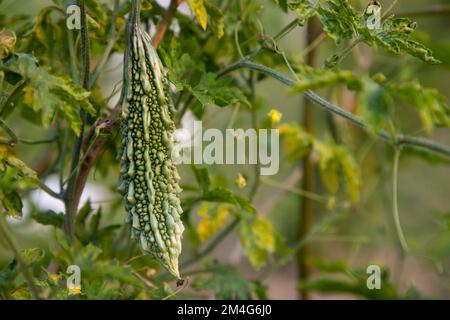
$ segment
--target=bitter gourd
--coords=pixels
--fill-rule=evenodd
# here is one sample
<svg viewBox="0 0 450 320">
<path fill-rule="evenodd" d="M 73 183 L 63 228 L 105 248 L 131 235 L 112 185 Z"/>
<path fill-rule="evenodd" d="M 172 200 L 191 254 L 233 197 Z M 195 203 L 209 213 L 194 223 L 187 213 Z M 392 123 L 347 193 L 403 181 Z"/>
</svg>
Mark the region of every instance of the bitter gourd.
<svg viewBox="0 0 450 320">
<path fill-rule="evenodd" d="M 180 218 L 182 212 L 179 195 L 181 191 L 178 183 L 180 178 L 171 157 L 173 145 L 173 134 L 175 127 L 172 117 L 173 113 L 168 83 L 165 71 L 148 34 L 141 28 L 139 14 L 139 0 L 133 0 L 132 7 L 127 23 L 126 34 L 127 39 L 124 60 L 124 78 L 121 99 L 122 108 L 121 119 L 121 167 L 119 183 L 119 190 L 123 195 L 133 238 L 138 240 L 143 251 L 152 254 L 170 273 L 179 278 L 178 259 L 181 249 L 181 239 L 184 228 Z"/>
</svg>

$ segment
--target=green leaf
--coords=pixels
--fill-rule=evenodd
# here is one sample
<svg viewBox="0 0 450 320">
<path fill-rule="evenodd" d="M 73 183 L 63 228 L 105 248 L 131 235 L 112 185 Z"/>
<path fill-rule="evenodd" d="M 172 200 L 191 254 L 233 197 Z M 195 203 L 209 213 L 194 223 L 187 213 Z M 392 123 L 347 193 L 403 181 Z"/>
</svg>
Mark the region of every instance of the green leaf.
<svg viewBox="0 0 450 320">
<path fill-rule="evenodd" d="M 256 209 L 252 205 L 248 199 L 238 196 L 228 189 L 220 187 L 214 189 L 204 192 L 202 196 L 201 195 L 201 200 L 213 202 L 229 203 L 232 204 L 237 205 L 244 210 L 248 212 L 256 212 Z"/>
<path fill-rule="evenodd" d="M 92 244 L 99 245 L 105 241 L 110 241 L 112 236 L 113 236 L 118 228 L 120 228 L 120 225 L 114 224 L 101 227 L 102 213 L 102 209 L 101 205 L 97 210 L 94 211 L 89 200 L 88 200 L 78 212 L 75 222 L 76 230 L 76 236 L 79 241 L 83 244 L 91 243 Z"/>
<path fill-rule="evenodd" d="M 90 200 L 89 200 L 85 202 L 85 203 L 82 207 L 78 212 L 76 216 L 75 222 L 77 227 L 80 228 L 84 229 L 85 227 L 87 217 L 93 212 L 93 209 Z"/>
<path fill-rule="evenodd" d="M 298 15 L 298 19 L 299 25 L 303 26 L 307 20 L 311 17 L 316 13 L 317 7 L 316 8 L 317 1 L 313 0 L 296 0 L 292 1 L 289 1 L 288 4 L 289 9 L 293 11 Z"/>
<path fill-rule="evenodd" d="M 115 259 L 111 259 L 102 249 L 90 243 L 85 246 L 81 246 L 78 242 L 76 248 L 73 245 L 68 248 L 71 252 L 70 256 L 64 259 L 66 263 L 79 266 L 82 272 L 81 286 L 84 294 L 89 299 L 94 299 L 119 298 L 123 297 L 124 293 L 120 288 L 124 285 L 128 285 L 141 290 L 146 286 L 137 278 L 132 274 L 133 270 L 131 266 L 119 262 Z M 62 259 L 59 256 L 57 258 Z"/>
<path fill-rule="evenodd" d="M 194 172 L 195 177 L 200 187 L 202 188 L 203 192 L 204 192 L 208 191 L 210 184 L 210 180 L 207 168 L 200 168 L 194 165 L 193 164 L 192 168 Z"/>
<path fill-rule="evenodd" d="M 366 79 L 363 83 L 363 89 L 359 96 L 359 112 L 364 121 L 368 126 L 369 130 L 373 133 L 377 133 L 380 129 L 385 128 L 392 122 L 392 115 L 393 103 L 389 88 L 382 84 L 380 84 L 371 79 Z"/>
<path fill-rule="evenodd" d="M 10 71 L 21 75 L 28 85 L 23 88 L 23 103 L 37 113 L 41 113 L 41 118 L 43 125 L 47 127 L 51 124 L 57 113 L 66 119 L 69 123 L 73 131 L 78 135 L 81 129 L 80 109 L 85 109 L 90 115 L 95 115 L 96 111 L 88 99 L 90 93 L 66 77 L 56 76 L 49 74 L 47 69 L 37 66 L 37 60 L 31 55 L 27 54 L 17 53 L 2 65 Z"/>
<path fill-rule="evenodd" d="M 261 300 L 269 300 L 268 294 L 267 293 L 267 289 L 266 285 L 265 285 L 259 281 L 253 281 L 254 287 L 254 291 L 257 298 Z"/>
<path fill-rule="evenodd" d="M 287 0 L 275 0 L 279 7 L 285 12 L 287 12 L 288 6 Z"/>
<path fill-rule="evenodd" d="M 413 82 L 399 83 L 395 82 L 385 83 L 385 81 L 376 81 L 376 79 L 365 79 L 363 82 L 362 91 L 359 96 L 360 114 L 372 133 L 377 133 L 380 129 L 390 128 L 393 118 L 393 98 L 398 97 L 412 105 L 418 112 L 424 126 L 429 134 L 436 127 L 450 127 L 450 109 L 446 102 L 446 98 L 435 89 L 423 87 L 417 82 Z"/>
<path fill-rule="evenodd" d="M 185 52 L 183 52 L 179 42 L 176 38 L 172 38 L 169 47 L 166 51 L 161 47 L 161 57 L 163 58 L 165 65 L 169 70 L 168 75 L 169 79 L 176 87 L 176 89 L 180 91 L 190 87 L 189 78 L 189 74 L 198 68 L 197 64 L 193 60 L 189 54 Z"/>
<path fill-rule="evenodd" d="M 187 2 L 197 19 L 197 20 L 203 29 L 204 30 L 206 30 L 207 24 L 207 11 L 205 5 L 206 1 L 202 0 L 187 0 Z"/>
<path fill-rule="evenodd" d="M 396 290 L 394 285 L 389 280 L 389 271 L 385 268 L 381 268 L 381 288 L 376 290 L 370 290 L 367 286 L 367 279 L 368 275 L 364 269 L 341 270 L 343 271 L 341 272 L 337 269 L 332 271 L 338 273 L 334 276 L 324 276 L 322 275 L 310 280 L 301 286 L 302 290 L 314 291 L 322 293 L 340 293 L 338 294 L 349 293 L 359 297 L 375 300 L 393 300 L 402 298 Z"/>
<path fill-rule="evenodd" d="M 21 198 L 18 191 L 21 188 L 35 187 L 34 186 L 38 179 L 36 173 L 31 169 L 13 153 L 11 148 L 5 145 L 0 145 L 0 202 L 5 209 L 8 215 L 15 217 L 16 216 L 21 216 L 21 212 L 23 206 Z"/>
<path fill-rule="evenodd" d="M 83 248 L 77 255 L 75 259 L 75 261 L 78 265 L 82 266 L 84 265 L 88 265 L 98 259 L 102 251 L 101 249 L 91 244 L 89 244 Z"/>
<path fill-rule="evenodd" d="M 357 32 L 358 28 L 359 20 L 357 13 L 349 3 L 348 0 L 337 0 L 335 1 L 327 1 L 324 5 L 320 5 L 317 10 L 318 17 L 322 25 L 323 31 L 338 44 L 345 40 L 352 39 Z"/>
<path fill-rule="evenodd" d="M 302 91 L 317 89 L 340 84 L 346 84 L 350 88 L 355 90 L 360 88 L 362 84 L 358 76 L 351 71 L 336 69 L 315 69 L 305 65 L 301 67 L 297 75 L 299 81 L 291 88 L 295 92 L 304 92 Z"/>
<path fill-rule="evenodd" d="M 0 270 L 0 286 L 6 290 L 14 288 L 14 279 L 18 276 L 19 272 L 18 264 L 16 259 L 13 259 L 6 267 L 6 265 L 1 269 Z"/>
<path fill-rule="evenodd" d="M 26 265 L 31 266 L 32 266 L 37 264 L 44 259 L 45 255 L 45 253 L 43 249 L 39 248 L 29 248 L 31 249 L 27 249 L 21 250 L 22 256 Z"/>
<path fill-rule="evenodd" d="M 20 47 L 22 52 L 33 53 L 34 56 L 39 57 L 39 60 L 42 65 L 51 65 L 56 70 L 68 70 L 70 63 L 70 59 L 67 59 L 67 32 L 65 15 L 61 14 L 60 9 L 64 10 L 69 3 L 48 6 L 41 9 L 34 19 L 27 19 L 17 31 L 20 36 Z"/>
<path fill-rule="evenodd" d="M 62 225 L 64 221 L 64 214 L 62 213 L 58 213 L 51 210 L 48 210 L 44 212 L 38 210 L 34 212 L 33 212 L 31 216 L 35 221 L 43 225 L 50 225 L 58 227 Z"/>
<path fill-rule="evenodd" d="M 16 191 L 12 191 L 8 193 L 0 192 L 0 200 L 3 206 L 8 214 L 9 215 L 13 217 L 20 216 L 22 216 L 22 212 L 23 204 L 20 196 Z"/>
<path fill-rule="evenodd" d="M 259 291 L 263 288 L 261 286 L 257 287 L 254 282 L 244 279 L 238 274 L 232 266 L 220 266 L 215 268 L 215 272 L 208 276 L 199 276 L 195 278 L 192 284 L 192 288 L 195 290 L 209 290 L 213 292 L 216 299 L 227 300 L 247 300 L 252 299 L 252 293 L 257 290 Z M 261 295 L 261 292 L 258 293 Z"/>
<path fill-rule="evenodd" d="M 201 64 L 194 62 L 190 55 L 182 51 L 179 42 L 173 37 L 168 50 L 161 50 L 163 59 L 169 70 L 168 76 L 171 82 L 176 86 L 177 90 L 189 90 L 198 102 L 194 107 L 200 105 L 200 109 L 211 105 L 215 105 L 222 107 L 238 103 L 243 103 L 250 106 L 249 102 L 240 89 L 233 84 L 231 78 L 219 78 L 213 73 L 205 73 Z M 197 81 L 196 84 L 192 83 L 190 81 Z M 197 110 L 199 115 L 202 110 Z"/>
<path fill-rule="evenodd" d="M 91 15 L 97 19 L 98 23 L 103 24 L 105 23 L 106 17 L 106 11 L 104 7 L 102 5 L 100 1 L 94 0 L 86 0 L 85 3 L 87 10 Z"/>
<path fill-rule="evenodd" d="M 209 21 L 212 32 L 219 40 L 224 34 L 224 16 L 221 10 L 217 7 L 212 4 L 208 1 L 206 1 L 205 4 L 206 9 L 209 17 Z"/>
<path fill-rule="evenodd" d="M 239 102 L 250 106 L 250 104 L 245 96 L 240 89 L 232 85 L 230 78 L 217 78 L 214 73 L 204 73 L 202 76 L 198 84 L 192 89 L 192 93 L 204 107 L 210 105 L 214 104 L 220 107 L 231 105 Z"/>
<path fill-rule="evenodd" d="M 172 296 L 173 296 L 173 290 L 171 286 L 166 282 L 163 283 L 163 284 L 156 289 L 151 291 L 151 299 L 154 300 L 160 300 L 167 299 L 167 297 Z"/>
<path fill-rule="evenodd" d="M 322 25 L 324 32 L 338 44 L 351 39 L 360 40 L 365 42 L 372 47 L 377 44 L 384 48 L 388 52 L 398 55 L 408 54 L 418 58 L 428 63 L 434 64 L 441 63 L 433 55 L 432 51 L 422 44 L 412 38 L 413 33 L 417 24 L 408 18 L 398 18 L 391 16 L 384 20 L 379 28 L 369 29 L 366 23 L 366 12 L 357 12 L 350 4 L 348 0 L 341 0 L 331 1 L 329 0 L 319 6 L 316 13 Z"/>
<path fill-rule="evenodd" d="M 338 293 L 342 294 L 345 293 L 349 293 L 357 296 L 361 296 L 369 299 L 376 300 L 380 299 L 385 300 L 399 299 L 392 287 L 388 290 L 384 289 L 383 291 L 375 290 L 368 290 L 366 283 L 361 281 L 357 282 L 353 282 L 349 280 L 344 280 L 336 278 L 328 277 L 317 277 L 314 279 L 309 281 L 305 284 L 300 287 L 304 290 L 315 291 L 322 293 Z"/>
<path fill-rule="evenodd" d="M 419 113 L 421 119 L 428 133 L 431 133 L 436 126 L 441 127 L 450 127 L 450 109 L 446 103 L 445 98 L 435 89 L 422 87 L 418 82 L 410 82 L 409 83 L 397 84 L 390 84 L 389 89 L 392 95 L 400 97 L 415 107 Z"/>
<path fill-rule="evenodd" d="M 254 267 L 259 268 L 265 265 L 270 254 L 274 253 L 275 247 L 275 237 L 272 224 L 265 217 L 254 214 L 241 214 L 240 233 L 240 237 L 245 253 Z"/>
<path fill-rule="evenodd" d="M 49 49 L 51 45 L 51 40 L 48 30 L 50 30 L 52 26 L 52 20 L 50 14 L 54 8 L 51 7 L 44 7 L 38 14 L 35 20 L 34 26 L 29 36 L 34 35 L 39 42 L 44 45 L 46 49 Z"/>
<path fill-rule="evenodd" d="M 412 39 L 412 35 L 417 25 L 410 18 L 396 18 L 392 16 L 384 21 L 380 32 L 375 33 L 373 36 L 377 44 L 381 45 L 385 50 L 396 55 L 407 54 L 411 55 L 431 64 L 438 64 L 441 62 L 434 58 L 432 51 L 420 43 Z"/>
</svg>

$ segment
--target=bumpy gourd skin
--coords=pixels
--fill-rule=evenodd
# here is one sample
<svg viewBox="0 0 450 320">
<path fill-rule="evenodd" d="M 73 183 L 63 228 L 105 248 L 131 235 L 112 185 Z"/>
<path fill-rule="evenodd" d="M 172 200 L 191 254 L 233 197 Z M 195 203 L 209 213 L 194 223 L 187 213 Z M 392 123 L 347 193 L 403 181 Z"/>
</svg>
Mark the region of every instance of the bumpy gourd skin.
<svg viewBox="0 0 450 320">
<path fill-rule="evenodd" d="M 138 240 L 143 251 L 151 254 L 170 272 L 179 279 L 178 262 L 178 257 L 181 251 L 181 239 L 184 228 L 180 219 L 181 209 L 179 195 L 181 191 L 178 182 L 180 178 L 171 158 L 173 143 L 173 134 L 175 127 L 172 117 L 172 108 L 163 67 L 155 50 L 152 46 L 150 36 L 140 27 L 139 14 L 139 1 L 133 1 L 133 8 L 127 23 L 127 43 L 124 64 L 124 84 L 122 94 L 121 137 L 121 168 L 119 186 L 119 191 L 124 195 L 126 208 L 133 238 Z"/>
</svg>

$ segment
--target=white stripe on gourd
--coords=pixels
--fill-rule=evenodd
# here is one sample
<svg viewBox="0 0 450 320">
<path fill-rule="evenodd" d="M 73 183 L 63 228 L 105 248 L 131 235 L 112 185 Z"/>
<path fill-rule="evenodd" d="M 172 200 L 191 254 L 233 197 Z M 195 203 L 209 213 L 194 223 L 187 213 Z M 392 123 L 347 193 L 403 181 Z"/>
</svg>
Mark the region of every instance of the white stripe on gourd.
<svg viewBox="0 0 450 320">
<path fill-rule="evenodd" d="M 179 278 L 178 263 L 178 257 L 181 251 L 181 239 L 184 228 L 179 216 L 182 212 L 179 195 L 181 189 L 178 183 L 180 179 L 177 170 L 172 161 L 171 155 L 175 125 L 171 117 L 172 106 L 169 97 L 168 85 L 162 64 L 155 50 L 152 46 L 150 36 L 140 28 L 139 13 L 139 1 L 133 0 L 133 8 L 127 23 L 127 42 L 124 61 L 124 83 L 121 100 L 122 106 L 121 123 L 122 143 L 120 156 L 121 162 L 119 189 L 124 196 L 133 238 L 138 240 L 142 249 L 146 252 L 150 253 L 175 276 Z"/>
</svg>

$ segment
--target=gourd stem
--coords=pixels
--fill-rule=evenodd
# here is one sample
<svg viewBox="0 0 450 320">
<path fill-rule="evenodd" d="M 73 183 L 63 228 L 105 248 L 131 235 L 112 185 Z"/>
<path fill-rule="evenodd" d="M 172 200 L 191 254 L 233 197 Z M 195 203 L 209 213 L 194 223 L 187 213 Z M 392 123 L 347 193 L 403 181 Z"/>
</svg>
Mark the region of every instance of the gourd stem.
<svg viewBox="0 0 450 320">
<path fill-rule="evenodd" d="M 132 2 L 132 6 L 130 22 L 138 26 L 139 26 L 140 22 L 140 0 L 133 0 Z"/>
</svg>

